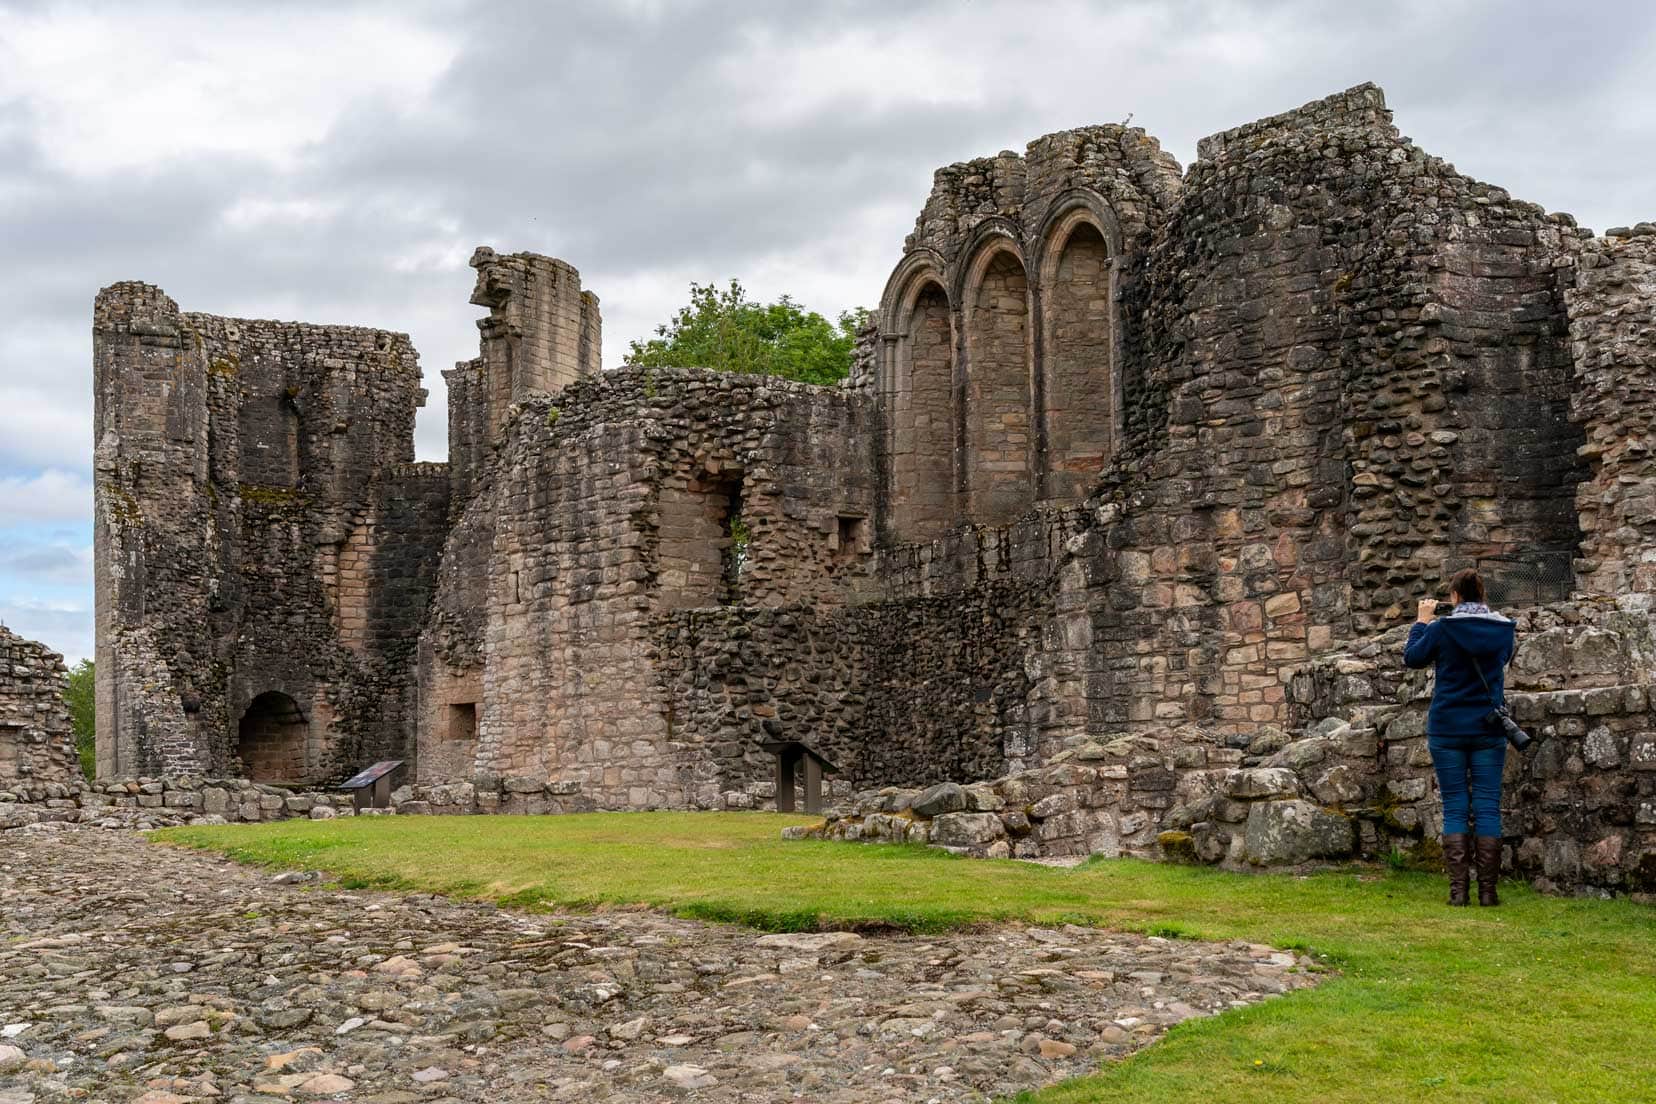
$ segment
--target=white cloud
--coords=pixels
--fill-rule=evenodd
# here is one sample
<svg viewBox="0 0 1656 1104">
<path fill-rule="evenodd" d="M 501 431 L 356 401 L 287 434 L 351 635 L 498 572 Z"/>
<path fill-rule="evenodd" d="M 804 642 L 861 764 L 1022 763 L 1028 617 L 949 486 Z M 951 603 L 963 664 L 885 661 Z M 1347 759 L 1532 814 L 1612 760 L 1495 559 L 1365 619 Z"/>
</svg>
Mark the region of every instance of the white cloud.
<svg viewBox="0 0 1656 1104">
<path fill-rule="evenodd" d="M 59 469 L 49 469 L 34 475 L 0 475 L 0 529 L 48 521 L 73 521 L 88 519 L 92 510 L 93 489 L 91 483 L 81 475 Z"/>
<path fill-rule="evenodd" d="M 0 99 L 22 99 L 41 130 L 53 135 L 47 150 L 52 163 L 81 175 L 149 168 L 172 159 L 209 152 L 240 154 L 288 167 L 345 112 L 372 100 L 397 111 L 414 108 L 453 57 L 453 47 L 438 31 L 370 10 L 332 10 L 284 4 L 238 9 L 228 5 L 133 8 L 126 19 L 108 10 L 80 10 L 56 6 L 21 12 L 0 11 Z"/>
<path fill-rule="evenodd" d="M 38 601 L 0 596 L 0 622 L 13 632 L 28 639 L 40 642 L 63 655 L 67 665 L 73 666 L 84 658 L 93 658 L 95 649 L 92 611 L 89 605 L 68 601 Z"/>
</svg>

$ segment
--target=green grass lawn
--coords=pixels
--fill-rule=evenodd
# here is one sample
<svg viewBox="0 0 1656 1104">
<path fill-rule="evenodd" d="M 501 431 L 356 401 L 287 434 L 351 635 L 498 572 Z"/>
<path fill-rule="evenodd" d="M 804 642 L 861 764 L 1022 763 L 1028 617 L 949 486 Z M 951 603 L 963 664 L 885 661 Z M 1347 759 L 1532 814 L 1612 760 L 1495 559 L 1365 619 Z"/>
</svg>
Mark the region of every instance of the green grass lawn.
<svg viewBox="0 0 1656 1104">
<path fill-rule="evenodd" d="M 1239 938 L 1310 951 L 1340 973 L 1312 990 L 1177 1027 L 1160 1043 L 1098 1073 L 1026 1096 L 1030 1104 L 1071 1104 L 1082 1101 L 1322 1102 L 1343 1101 L 1656 1102 L 1656 910 L 1622 901 L 1546 899 L 1517 884 L 1503 886 L 1502 908 L 1449 909 L 1441 876 L 1366 869 L 1306 877 L 1244 875 L 1124 860 L 1060 871 L 1016 862 L 959 859 L 927 848 L 780 841 L 779 828 L 807 819 L 766 814 L 641 813 L 544 817 L 381 818 L 179 829 L 156 833 L 163 841 L 221 851 L 246 862 L 328 871 L 350 885 L 435 891 L 531 907 L 653 906 L 688 916 L 786 929 L 846 926 L 931 930 L 994 921 L 1074 922 L 1204 939 Z"/>
</svg>

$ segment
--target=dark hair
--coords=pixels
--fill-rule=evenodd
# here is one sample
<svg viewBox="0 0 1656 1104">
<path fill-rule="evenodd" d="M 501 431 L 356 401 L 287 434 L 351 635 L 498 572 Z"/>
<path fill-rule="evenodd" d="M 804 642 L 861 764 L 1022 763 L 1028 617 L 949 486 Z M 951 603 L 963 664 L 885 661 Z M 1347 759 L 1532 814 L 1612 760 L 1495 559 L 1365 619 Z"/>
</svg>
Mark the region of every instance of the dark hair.
<svg viewBox="0 0 1656 1104">
<path fill-rule="evenodd" d="M 1449 581 L 1449 587 L 1464 602 L 1475 602 L 1482 603 L 1486 601 L 1486 590 L 1483 582 L 1476 569 L 1468 568 L 1455 573 Z"/>
</svg>

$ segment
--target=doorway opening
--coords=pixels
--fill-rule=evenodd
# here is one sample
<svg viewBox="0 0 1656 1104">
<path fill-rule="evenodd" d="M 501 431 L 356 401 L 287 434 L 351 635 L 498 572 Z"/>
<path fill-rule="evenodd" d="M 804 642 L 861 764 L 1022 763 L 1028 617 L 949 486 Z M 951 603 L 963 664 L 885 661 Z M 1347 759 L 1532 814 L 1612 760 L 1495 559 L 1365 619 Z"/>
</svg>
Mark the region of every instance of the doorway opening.
<svg viewBox="0 0 1656 1104">
<path fill-rule="evenodd" d="M 268 691 L 255 697 L 240 720 L 238 734 L 238 752 L 246 777 L 255 782 L 298 782 L 306 779 L 306 754 L 309 726 L 298 704 L 288 695 L 279 691 Z"/>
</svg>

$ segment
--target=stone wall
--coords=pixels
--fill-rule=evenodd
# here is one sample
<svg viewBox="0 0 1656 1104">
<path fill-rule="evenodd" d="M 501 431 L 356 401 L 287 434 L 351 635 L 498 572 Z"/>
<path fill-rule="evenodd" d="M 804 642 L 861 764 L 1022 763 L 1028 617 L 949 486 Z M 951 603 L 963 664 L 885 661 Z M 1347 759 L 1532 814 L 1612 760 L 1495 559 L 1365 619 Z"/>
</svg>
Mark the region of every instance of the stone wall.
<svg viewBox="0 0 1656 1104">
<path fill-rule="evenodd" d="M 422 650 L 421 685 L 429 706 L 420 724 L 420 778 L 434 778 L 426 764 L 448 771 L 470 755 L 471 772 L 483 777 L 525 776 L 573 783 L 604 807 L 717 805 L 723 785 L 700 751 L 686 751 L 670 705 L 672 674 L 658 664 L 662 617 L 675 610 L 799 606 L 831 611 L 868 583 L 873 504 L 871 444 L 865 401 L 853 392 L 702 370 L 628 369 L 578 380 L 554 396 L 520 403 L 480 484 L 449 538 L 442 580 Z M 476 709 L 475 738 L 455 742 L 452 710 L 469 705 Z"/>
<path fill-rule="evenodd" d="M 480 444 L 493 443 L 505 425 L 513 405 L 533 396 L 555 392 L 584 376 L 595 375 L 600 369 L 601 325 L 597 296 L 582 289 L 579 273 L 565 261 L 528 252 L 500 256 L 486 246 L 478 248 L 469 262 L 478 274 L 470 302 L 491 309 L 488 317 L 478 321 L 481 338 L 480 357 L 470 365 L 477 393 L 465 396 L 460 411 L 473 417 L 461 419 L 471 429 L 467 460 L 470 467 Z"/>
<path fill-rule="evenodd" d="M 95 311 L 99 777 L 233 772 L 238 762 L 300 782 L 340 776 L 407 745 L 410 646 L 432 584 L 447 519 L 448 474 L 439 466 L 412 466 L 413 413 L 422 400 L 416 356 L 405 336 L 377 330 L 235 319 L 181 312 L 158 288 L 120 283 L 100 293 Z"/>
<path fill-rule="evenodd" d="M 821 827 L 792 834 L 845 840 L 923 842 L 975 855 L 1043 858 L 1122 854 L 1250 868 L 1376 858 L 1398 853 L 1428 863 L 1437 856 L 1442 812 L 1424 732 L 1431 673 L 1406 670 L 1400 661 L 1407 628 L 1401 625 L 1351 648 L 1321 656 L 1293 680 L 1293 728 L 1262 726 L 1250 735 L 1230 735 L 1194 726 L 1107 739 L 1079 738 L 1035 769 L 969 785 L 867 790 L 841 803 Z M 1619 609 L 1610 599 L 1581 598 L 1517 612 L 1519 648 L 1508 673 L 1508 700 L 1515 716 L 1536 739 L 1529 751 L 1508 753 L 1502 814 L 1506 871 L 1548 891 L 1627 892 L 1656 901 L 1656 634 L 1648 611 Z"/>
<path fill-rule="evenodd" d="M 882 542 L 929 541 L 962 522 L 997 525 L 1013 522 L 1037 503 L 1078 501 L 1115 445 L 1123 414 L 1116 351 L 1139 320 L 1117 310 L 1121 281 L 1131 278 L 1156 226 L 1180 190 L 1179 167 L 1143 129 L 1100 125 L 1050 135 L 1033 142 L 1022 157 L 1010 152 L 942 168 L 881 300 L 879 360 L 872 373 L 879 398 Z"/>
<path fill-rule="evenodd" d="M 1000 774 L 1038 760 L 1031 706 L 1034 684 L 1026 663 L 1049 599 L 1045 587 L 1005 579 L 952 596 L 861 604 L 834 612 L 805 606 L 686 610 L 661 616 L 654 629 L 668 701 L 671 739 L 701 785 L 701 803 L 745 808 L 773 797 L 774 759 L 759 746 L 764 740 L 802 740 L 839 767 L 832 793 L 883 784 L 920 785 L 940 779 L 967 782 Z"/>
<path fill-rule="evenodd" d="M 1001 521 L 1020 550 L 1023 573 L 1054 580 L 1054 613 L 1031 660 L 1053 667 L 1038 709 L 1103 731 L 1197 723 L 1239 733 L 1287 721 L 1289 679 L 1310 657 L 1394 619 L 1456 563 L 1567 552 L 1575 545 L 1579 429 L 1566 418 L 1571 366 L 1563 295 L 1583 238 L 1572 222 L 1461 175 L 1396 132 L 1378 88 L 1364 86 L 1209 139 L 1184 178 L 1149 139 L 1110 127 L 1041 138 L 1022 159 L 1009 154 L 942 170 L 882 305 L 885 357 L 879 403 L 885 445 L 884 533 L 931 540 L 882 546 L 877 574 L 892 590 L 923 583 L 926 593 L 968 592 L 978 578 L 975 527 L 937 533 L 937 517 Z M 978 439 L 1011 442 L 1018 434 L 990 393 L 997 328 L 971 315 L 1015 313 L 1017 296 L 995 291 L 991 277 L 1022 252 L 1035 278 L 1028 299 L 1039 323 L 1030 342 L 1036 492 L 1022 513 L 976 495 L 982 479 L 1022 478 L 1016 456 L 975 451 Z M 1065 449 L 1081 467 L 1103 464 L 1091 498 L 1073 526 L 1054 521 L 1053 505 L 1079 486 L 1061 478 Z M 962 442 L 951 494 L 922 497 L 941 478 L 921 477 L 928 435 Z M 956 303 L 948 356 L 933 356 L 928 304 Z M 952 405 L 927 398 L 926 372 L 953 376 Z M 1109 418 L 1073 417 L 1086 396 L 1109 398 Z M 1063 541 L 1017 538 L 1063 528 Z"/>
<path fill-rule="evenodd" d="M 71 721 L 64 695 L 67 676 L 61 657 L 35 642 L 26 640 L 0 625 L 0 789 L 15 797 L 33 795 L 47 785 L 75 782 L 82 778 Z"/>
<path fill-rule="evenodd" d="M 465 782 L 428 786 L 400 785 L 392 791 L 388 807 L 355 810 L 352 794 L 335 790 L 314 790 L 257 783 L 245 778 L 216 779 L 184 775 L 90 782 L 81 779 L 43 784 L 27 790 L 0 789 L 0 831 L 45 823 L 80 823 L 102 828 L 144 831 L 175 826 L 267 822 L 298 818 L 331 819 L 338 817 L 404 815 L 540 815 L 590 811 L 593 806 L 574 785 L 545 783 L 522 778 L 499 779 L 487 784 Z"/>
<path fill-rule="evenodd" d="M 1656 396 L 1656 227 L 1641 223 L 1637 237 L 1628 229 L 1590 243 L 1581 258 L 1576 284 L 1568 294 L 1577 383 L 1572 395 L 1572 414 L 1587 430 L 1581 451 L 1591 464 L 1591 477 L 1580 485 L 1576 503 L 1583 535 L 1579 568 L 1584 584 L 1599 593 L 1656 592 L 1656 433 L 1651 412 Z"/>
</svg>

